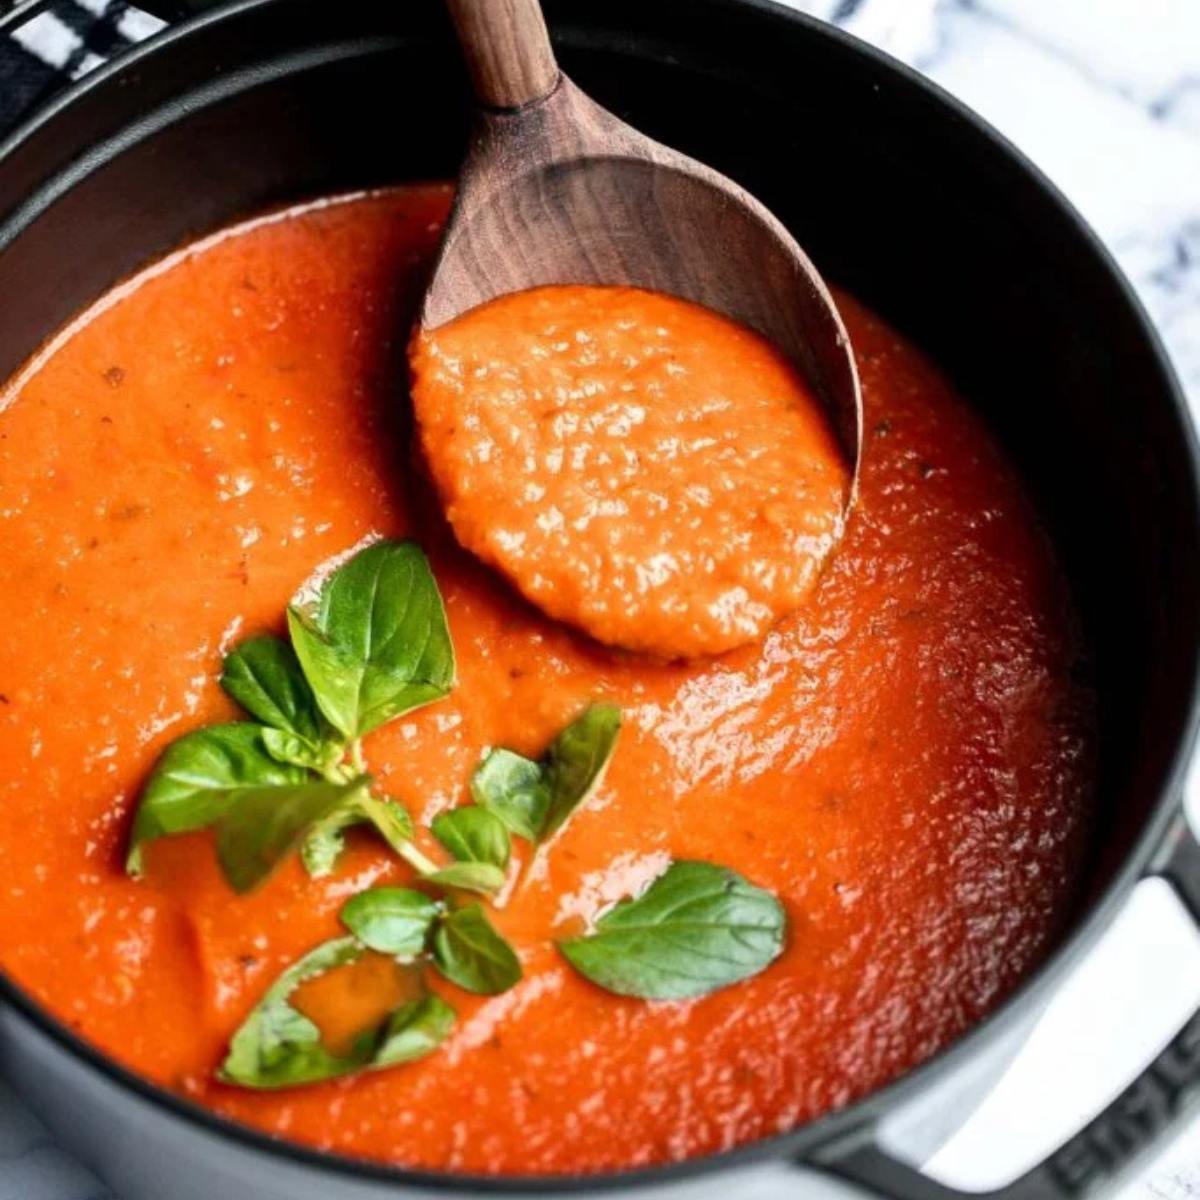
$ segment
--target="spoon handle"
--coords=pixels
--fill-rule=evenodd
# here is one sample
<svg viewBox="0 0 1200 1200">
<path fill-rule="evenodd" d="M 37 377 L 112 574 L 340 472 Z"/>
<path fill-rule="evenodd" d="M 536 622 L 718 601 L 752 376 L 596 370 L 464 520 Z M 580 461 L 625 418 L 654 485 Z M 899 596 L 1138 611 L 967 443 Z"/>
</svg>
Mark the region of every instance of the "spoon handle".
<svg viewBox="0 0 1200 1200">
<path fill-rule="evenodd" d="M 538 101 L 554 90 L 559 78 L 559 72 L 538 0 L 446 0 L 479 103 L 486 108 L 513 109 Z"/>
</svg>

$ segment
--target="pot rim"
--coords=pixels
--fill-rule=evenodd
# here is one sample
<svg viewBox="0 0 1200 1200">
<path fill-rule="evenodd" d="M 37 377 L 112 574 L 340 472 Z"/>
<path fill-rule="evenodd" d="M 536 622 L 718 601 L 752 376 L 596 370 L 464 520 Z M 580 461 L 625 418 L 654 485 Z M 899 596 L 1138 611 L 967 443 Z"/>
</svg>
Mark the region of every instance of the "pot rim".
<svg viewBox="0 0 1200 1200">
<path fill-rule="evenodd" d="M 1182 806 L 1183 785 L 1200 729 L 1200 643 L 1190 649 L 1190 686 L 1178 740 L 1163 773 L 1160 795 L 1119 869 L 1059 942 L 999 1006 L 935 1054 L 892 1081 L 844 1107 L 790 1130 L 727 1150 L 655 1166 L 575 1175 L 488 1175 L 413 1168 L 313 1148 L 273 1136 L 210 1110 L 141 1076 L 108 1056 L 69 1028 L 0 969 L 0 1002 L 10 1005 L 53 1043 L 110 1083 L 209 1137 L 230 1139 L 250 1151 L 356 1181 L 474 1195 L 553 1194 L 668 1185 L 709 1173 L 785 1159 L 799 1161 L 816 1148 L 871 1126 L 954 1074 L 989 1042 L 1001 1038 L 1035 1015 L 1062 978 L 1101 937 L 1147 869 Z M 1200 522 L 1200 446 L 1184 394 L 1157 330 L 1111 252 L 1062 192 L 1017 146 L 956 97 L 908 65 L 843 30 L 771 0 L 697 0 L 711 8 L 746 7 L 769 19 L 801 27 L 807 36 L 862 59 L 987 142 L 1009 169 L 1024 174 L 1056 209 L 1110 279 L 1141 333 L 1183 436 L 1189 464 L 1190 500 Z M 92 71 L 39 108 L 0 143 L 0 162 L 71 106 L 82 103 L 117 74 L 191 36 L 195 31 L 280 2 L 276 0 L 229 0 L 198 16 L 175 23 Z M 18 237 L 28 219 L 42 209 L 22 206 L 0 219 L 0 242 L 7 224 Z M 68 167 L 55 175 L 69 174 L 72 187 L 78 176 Z"/>
</svg>

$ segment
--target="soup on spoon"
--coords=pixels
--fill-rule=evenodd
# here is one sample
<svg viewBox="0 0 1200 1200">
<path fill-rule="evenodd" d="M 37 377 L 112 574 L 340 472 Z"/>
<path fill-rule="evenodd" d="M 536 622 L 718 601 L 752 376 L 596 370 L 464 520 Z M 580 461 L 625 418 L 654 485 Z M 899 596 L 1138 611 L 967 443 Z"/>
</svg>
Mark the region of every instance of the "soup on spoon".
<svg viewBox="0 0 1200 1200">
<path fill-rule="evenodd" d="M 739 323 L 685 300 L 629 287 L 549 286 L 500 297 L 413 341 L 413 398 L 423 453 L 459 542 L 502 572 L 538 608 L 606 643 L 669 658 L 708 656 L 760 638 L 780 617 L 797 608 L 841 534 L 851 472 L 824 414 L 800 374 L 768 340 Z"/>
<path fill-rule="evenodd" d="M 536 0 L 447 0 L 480 103 L 475 128 L 435 269 L 420 311 L 411 357 L 420 443 L 458 541 L 504 574 L 535 606 L 606 643 L 670 660 L 716 654 L 759 639 L 775 621 L 798 607 L 839 538 L 852 498 L 862 429 L 858 378 L 842 321 L 821 277 L 782 225 L 752 196 L 717 172 L 640 134 L 600 107 L 559 72 Z"/>
</svg>

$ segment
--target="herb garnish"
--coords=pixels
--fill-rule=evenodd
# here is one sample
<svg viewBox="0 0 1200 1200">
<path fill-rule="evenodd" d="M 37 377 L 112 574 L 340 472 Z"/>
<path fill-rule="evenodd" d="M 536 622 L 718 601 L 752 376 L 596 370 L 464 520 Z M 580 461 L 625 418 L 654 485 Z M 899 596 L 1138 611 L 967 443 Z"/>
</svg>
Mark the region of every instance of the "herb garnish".
<svg viewBox="0 0 1200 1200">
<path fill-rule="evenodd" d="M 444 905 L 423 893 L 408 888 L 390 887 L 376 887 L 352 897 L 343 908 L 340 915 L 343 922 L 366 946 L 381 953 L 412 959 L 424 952 L 434 921 L 444 912 Z"/>
<path fill-rule="evenodd" d="M 506 749 L 493 749 L 478 767 L 470 784 L 475 804 L 495 814 L 514 834 L 538 843 L 553 834 L 597 791 L 614 750 L 621 723 L 620 710 L 613 704 L 599 703 L 590 706 L 559 734 L 540 761 L 533 761 Z"/>
<path fill-rule="evenodd" d="M 435 817 L 431 826 L 432 833 L 458 861 L 491 864 L 501 869 L 507 868 L 511 853 L 511 844 L 508 830 L 502 821 L 488 810 L 474 806 L 465 806 L 444 812 Z"/>
<path fill-rule="evenodd" d="M 398 1006 L 379 1021 L 358 1032 L 348 1050 L 338 1055 L 323 1046 L 319 1027 L 290 1003 L 290 997 L 300 985 L 328 972 L 354 964 L 368 949 L 355 937 L 341 937 L 321 944 L 282 973 L 274 982 L 233 1037 L 219 1076 L 222 1081 L 252 1088 L 280 1088 L 316 1082 L 367 1070 L 375 1070 L 414 1060 L 434 1051 L 446 1038 L 455 1024 L 455 1011 L 440 997 L 430 992 Z"/>
<path fill-rule="evenodd" d="M 344 848 L 346 829 L 370 826 L 437 896 L 412 887 L 380 886 L 359 893 L 345 904 L 339 917 L 349 933 L 314 948 L 279 975 L 234 1035 L 219 1078 L 252 1089 L 294 1086 L 406 1062 L 432 1052 L 450 1034 L 456 1015 L 448 1002 L 425 986 L 429 968 L 460 988 L 486 996 L 501 993 L 521 980 L 521 961 L 478 902 L 466 902 L 464 890 L 494 896 L 509 878 L 514 834 L 545 850 L 546 843 L 598 789 L 620 734 L 621 712 L 615 705 L 595 702 L 558 734 L 539 761 L 499 747 L 486 754 L 469 783 L 473 803 L 435 816 L 429 832 L 453 860 L 437 864 L 417 846 L 414 822 L 399 800 L 378 794 L 363 758 L 361 737 L 386 722 L 448 694 L 454 682 L 454 658 L 442 601 L 427 560 L 415 543 L 379 541 L 359 552 L 330 576 L 314 603 L 288 609 L 289 642 L 266 634 L 241 643 L 225 659 L 220 684 L 254 719 L 195 730 L 167 746 L 146 783 L 131 834 L 126 870 L 140 876 L 145 844 L 159 837 L 214 828 L 218 861 L 231 887 L 242 893 L 258 886 L 294 850 L 311 876 L 332 873 Z M 777 899 L 724 868 L 701 862 L 675 862 L 638 897 L 625 900 L 597 920 L 590 934 L 558 943 L 572 967 L 608 991 L 655 1000 L 691 998 L 754 975 L 782 950 L 786 921 Z M 386 955 L 410 982 L 409 997 L 336 1050 L 324 1046 L 318 1026 L 290 1002 L 297 988 L 322 975 L 351 967 L 365 954 Z"/>
<path fill-rule="evenodd" d="M 451 913 L 437 924 L 433 936 L 433 958 L 438 970 L 450 981 L 469 991 L 481 994 L 498 994 L 513 986 L 521 977 L 520 963 L 512 949 L 493 927 L 479 904 L 473 904 Z"/>
<path fill-rule="evenodd" d="M 560 951 L 576 969 L 603 988 L 619 994 L 657 1000 L 694 998 L 759 973 L 782 952 L 787 917 L 776 897 L 752 885 L 734 871 L 705 862 L 676 861 L 638 897 L 625 899 L 596 921 L 592 934 L 559 942 Z"/>
<path fill-rule="evenodd" d="M 203 728 L 186 734 L 171 744 L 161 756 L 144 789 L 134 823 L 126 865 L 131 876 L 142 872 L 142 853 L 145 843 L 158 837 L 189 832 L 207 827 L 219 820 L 242 792 L 267 788 L 290 790 L 303 785 L 308 777 L 305 769 L 272 758 L 263 740 L 263 727 L 247 721 Z"/>
<path fill-rule="evenodd" d="M 341 744 L 320 713 L 312 691 L 292 647 L 277 637 L 265 635 L 244 642 L 226 657 L 220 682 L 225 691 L 264 726 L 263 737 L 269 752 L 276 759 L 321 771 L 337 762 L 342 754 Z"/>
<path fill-rule="evenodd" d="M 295 849 L 314 828 L 342 808 L 350 798 L 360 795 L 367 786 L 366 780 L 353 780 L 347 783 L 308 782 L 286 787 L 265 787 L 248 789 L 240 793 L 216 824 L 218 859 L 228 882 L 239 893 L 250 891 L 264 880 L 285 856 Z"/>
<path fill-rule="evenodd" d="M 372 781 L 363 766 L 360 737 L 381 723 L 448 694 L 454 678 L 453 652 L 440 595 L 424 554 L 414 543 L 378 541 L 358 553 L 330 576 L 314 606 L 288 610 L 293 645 L 267 634 L 244 641 L 225 658 L 221 686 L 256 719 L 194 731 L 169 745 L 145 786 L 135 822 L 127 865 L 130 874 L 141 874 L 143 845 L 154 838 L 218 825 L 218 858 L 232 886 L 241 892 L 258 885 L 289 852 L 301 845 L 303 862 L 312 875 L 331 872 L 344 845 L 343 831 L 352 825 L 371 824 L 396 852 L 422 874 L 432 876 L 439 868 L 416 847 L 411 819 L 400 805 L 372 793 Z"/>
<path fill-rule="evenodd" d="M 454 681 L 454 659 L 441 597 L 425 556 L 415 543 L 380 541 L 360 552 L 329 578 L 315 607 L 290 607 L 287 621 L 293 645 L 321 713 L 348 739 L 356 739 L 394 717 L 447 695 Z"/>
</svg>

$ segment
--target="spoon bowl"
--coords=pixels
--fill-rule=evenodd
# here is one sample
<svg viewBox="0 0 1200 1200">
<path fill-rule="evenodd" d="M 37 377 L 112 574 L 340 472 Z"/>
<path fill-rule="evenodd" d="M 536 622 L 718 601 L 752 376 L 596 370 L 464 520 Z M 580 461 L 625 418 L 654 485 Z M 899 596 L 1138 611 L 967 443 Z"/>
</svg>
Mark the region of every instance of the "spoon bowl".
<svg viewBox="0 0 1200 1200">
<path fill-rule="evenodd" d="M 537 0 L 447 0 L 479 102 L 474 130 L 460 175 L 456 199 L 418 318 L 420 330 L 432 330 L 499 295 L 549 284 L 630 285 L 682 297 L 739 321 L 767 337 L 793 361 L 823 404 L 852 471 L 846 511 L 856 497 L 862 421 L 859 382 L 850 344 L 832 297 L 815 268 L 781 223 L 749 193 L 716 171 L 637 132 L 589 98 L 558 70 Z"/>
</svg>

